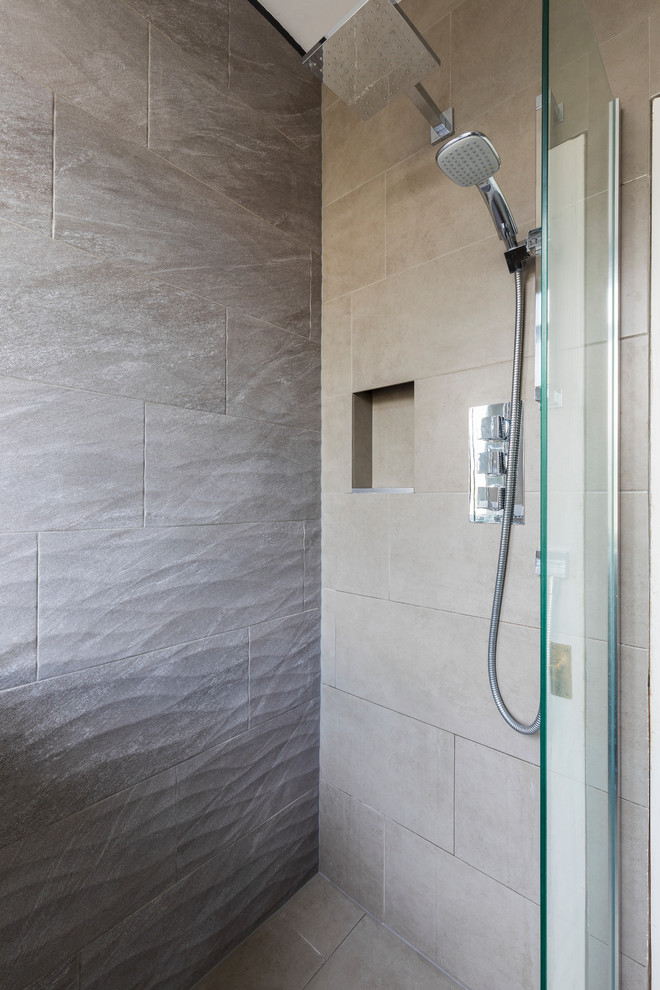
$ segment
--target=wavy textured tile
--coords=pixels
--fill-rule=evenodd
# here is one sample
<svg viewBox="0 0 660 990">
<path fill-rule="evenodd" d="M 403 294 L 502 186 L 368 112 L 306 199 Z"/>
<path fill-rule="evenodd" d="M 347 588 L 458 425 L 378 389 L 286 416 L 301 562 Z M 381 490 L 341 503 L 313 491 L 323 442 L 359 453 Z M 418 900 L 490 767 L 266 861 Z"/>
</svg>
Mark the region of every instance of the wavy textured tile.
<svg viewBox="0 0 660 990">
<path fill-rule="evenodd" d="M 277 116 L 277 125 L 287 134 L 295 130 L 299 144 L 313 144 L 319 137 L 319 122 L 316 114 L 321 104 L 321 84 L 302 63 L 301 56 L 247 0 L 231 3 L 230 22 L 230 88 L 233 94 L 254 108 Z"/>
<path fill-rule="evenodd" d="M 252 621 L 300 611 L 302 596 L 302 523 L 266 523 L 197 527 L 177 527 L 124 532 L 47 533 L 40 537 L 39 675 L 47 677 L 246 626 Z"/>
<path fill-rule="evenodd" d="M 0 215 L 16 223 L 23 224 L 43 234 L 50 235 L 52 220 L 52 160 L 53 96 L 51 91 L 28 82 L 2 62 L 0 66 L 0 136 L 3 152 L 3 164 L 0 173 Z"/>
<path fill-rule="evenodd" d="M 180 875 L 190 872 L 315 787 L 318 781 L 319 707 L 317 701 L 299 707 L 262 726 L 257 727 L 177 767 L 177 864 Z"/>
<path fill-rule="evenodd" d="M 148 31 L 146 23 L 125 4 L 115 0 L 51 0 L 46 4 L 37 0 L 5 0 L 0 7 L 0 32 L 4 59 L 22 74 L 48 87 L 67 99 L 117 127 L 134 140 L 144 143 L 146 139 L 146 122 Z"/>
<path fill-rule="evenodd" d="M 229 310 L 227 320 L 227 413 L 233 416 L 258 419 L 320 431 L 320 374 L 321 358 L 319 345 L 247 316 L 237 310 Z"/>
<path fill-rule="evenodd" d="M 143 456 L 144 412 L 142 403 L 133 400 L 45 386 L 6 378 L 0 380 L 0 527 L 6 531 L 81 528 L 110 528 L 141 525 L 143 512 Z"/>
<path fill-rule="evenodd" d="M 318 609 L 296 615 L 251 626 L 250 631 L 250 724 L 254 725 L 313 698 L 318 698 L 320 687 L 320 615 Z"/>
<path fill-rule="evenodd" d="M 245 937 L 257 925 L 292 895 L 317 869 L 318 792 L 314 790 L 230 847 L 90 945 L 81 954 L 80 990 L 187 990 Z"/>
<path fill-rule="evenodd" d="M 175 881 L 174 806 L 175 771 L 168 771 L 116 795 L 0 851 L 0 940 L 4 948 L 0 960 L 0 984 L 4 990 L 15 990 L 52 969 L 54 963 L 68 959 L 72 953 L 109 928 L 137 906 L 155 897 Z"/>
<path fill-rule="evenodd" d="M 62 965 L 59 966 L 44 977 L 31 984 L 24 990 L 78 990 L 78 962 L 77 957 Z"/>
<path fill-rule="evenodd" d="M 273 520 L 302 520 L 317 510 L 320 463 L 320 437 L 318 433 L 265 423 L 149 404 L 146 413 L 146 466 L 145 481 L 147 525 L 186 525 Z"/>
<path fill-rule="evenodd" d="M 228 82 L 229 14 L 229 0 L 188 0 L 184 6 L 179 0 L 130 0 L 130 5 L 158 29 L 166 34 L 184 51 L 194 56 L 219 84 L 226 86 Z"/>
<path fill-rule="evenodd" d="M 247 629 L 32 684 L 0 696 L 0 792 L 4 795 L 0 808 L 0 845 L 10 842 L 188 758 L 248 728 L 248 656 Z"/>
<path fill-rule="evenodd" d="M 311 255 L 310 319 L 310 338 L 319 343 L 321 342 L 322 325 L 322 256 L 312 250 Z"/>
<path fill-rule="evenodd" d="M 61 242 L 53 241 L 0 222 L 0 242 L 5 276 L 0 287 L 0 373 L 43 382 L 220 412 L 225 410 L 225 307 L 127 269 L 102 262 Z"/>
<path fill-rule="evenodd" d="M 304 605 L 306 609 L 321 607 L 321 541 L 322 531 L 321 522 L 312 520 L 305 523 L 304 543 L 305 547 L 304 556 Z"/>
<path fill-rule="evenodd" d="M 310 251 L 289 236 L 147 150 L 121 138 L 89 115 L 59 100 L 56 109 L 54 236 L 100 257 L 123 263 L 217 302 L 246 309 L 250 314 L 303 334 L 309 335 L 310 303 Z"/>
<path fill-rule="evenodd" d="M 0 535 L 0 596 L 3 617 L 0 626 L 0 689 L 33 681 L 36 677 L 37 584 L 37 545 L 36 536 L 31 534 Z"/>
<path fill-rule="evenodd" d="M 228 197 L 317 251 L 321 251 L 321 164 L 319 155 L 310 156 L 273 127 L 269 116 L 255 110 L 229 93 L 214 75 L 204 73 L 196 62 L 160 33 L 152 31 L 150 54 L 150 114 L 149 147 L 169 161 L 202 180 Z"/>
</svg>

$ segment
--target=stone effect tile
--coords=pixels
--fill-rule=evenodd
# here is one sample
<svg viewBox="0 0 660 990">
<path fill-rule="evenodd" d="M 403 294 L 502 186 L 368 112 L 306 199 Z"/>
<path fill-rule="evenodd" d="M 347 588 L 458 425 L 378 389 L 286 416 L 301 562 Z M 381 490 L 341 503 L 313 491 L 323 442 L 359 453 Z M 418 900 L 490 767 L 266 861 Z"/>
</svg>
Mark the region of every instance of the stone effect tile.
<svg viewBox="0 0 660 990">
<path fill-rule="evenodd" d="M 249 309 L 250 314 L 309 336 L 310 252 L 290 237 L 168 163 L 111 132 L 92 117 L 59 100 L 56 109 L 55 180 L 55 237 L 111 261 L 123 263 L 217 302 Z"/>
<path fill-rule="evenodd" d="M 456 738 L 456 782 L 455 855 L 461 859 L 533 901 L 539 903 L 539 840 L 540 830 L 539 809 L 540 791 L 539 768 L 463 739 Z"/>
<path fill-rule="evenodd" d="M 3 166 L 0 178 L 0 215 L 9 220 L 50 236 L 52 220 L 52 161 L 53 93 L 44 87 L 35 86 L 2 63 L 0 67 L 0 133 L 3 150 Z"/>
<path fill-rule="evenodd" d="M 351 389 L 351 349 L 352 343 L 351 308 L 351 296 L 348 295 L 326 303 L 323 308 L 322 367 L 323 398 L 350 393 Z"/>
<path fill-rule="evenodd" d="M 454 735 L 325 686 L 322 693 L 324 716 L 321 768 L 323 779 L 384 815 L 451 852 L 454 844 Z"/>
<path fill-rule="evenodd" d="M 152 31 L 150 55 L 150 108 L 149 147 L 169 161 L 195 176 L 244 207 L 317 251 L 321 251 L 320 178 L 320 158 L 310 157 L 273 127 L 268 116 L 253 109 L 226 91 L 223 83 L 202 72 L 194 60 L 156 31 Z"/>
<path fill-rule="evenodd" d="M 88 0 L 56 0 L 45 7 L 37 0 L 6 0 L 0 12 L 0 34 L 3 39 L 3 57 L 8 64 L 36 82 L 50 88 L 66 99 L 116 127 L 130 138 L 143 144 L 146 140 L 148 39 L 147 25 L 130 7 L 116 0 Z"/>
<path fill-rule="evenodd" d="M 382 598 L 389 598 L 389 512 L 388 497 L 381 494 L 364 494 L 360 495 L 325 495 L 323 502 L 323 538 L 324 544 L 323 577 L 324 584 L 329 588 Z"/>
<path fill-rule="evenodd" d="M 313 791 L 231 846 L 83 950 L 81 957 L 80 990 L 178 990 L 191 986 L 275 909 L 291 896 L 317 869 L 318 793 Z"/>
<path fill-rule="evenodd" d="M 250 318 L 233 309 L 228 312 L 227 339 L 227 413 L 238 418 L 256 419 L 314 430 L 320 430 L 321 422 L 320 397 L 320 345 L 273 326 Z"/>
<path fill-rule="evenodd" d="M 279 912 L 279 916 L 286 920 L 291 927 L 302 935 L 317 952 L 327 959 L 364 916 L 364 909 L 343 894 L 323 876 L 317 875 L 290 900 Z"/>
<path fill-rule="evenodd" d="M 33 384 L 6 378 L 0 380 L 0 523 L 4 530 L 43 530 L 77 528 L 116 528 L 142 525 L 144 415 L 143 404 L 137 401 Z"/>
<path fill-rule="evenodd" d="M 310 339 L 320 343 L 322 331 L 322 306 L 323 272 L 322 259 L 321 255 L 312 250 L 311 253 L 311 274 L 310 297 Z"/>
<path fill-rule="evenodd" d="M 650 148 L 649 135 L 649 20 L 643 20 L 603 44 L 600 51 L 612 92 L 620 98 L 622 111 L 621 130 L 621 178 L 624 183 L 648 173 Z"/>
<path fill-rule="evenodd" d="M 312 702 L 287 712 L 265 725 L 254 727 L 220 746 L 209 750 L 177 767 L 177 862 L 179 877 L 191 872 L 261 824 L 317 786 L 318 776 L 318 702 Z"/>
<path fill-rule="evenodd" d="M 39 673 L 43 678 L 242 627 L 256 621 L 302 610 L 302 523 L 269 523 L 219 526 L 156 528 L 133 532 L 51 533 L 40 537 L 40 564 Z"/>
<path fill-rule="evenodd" d="M 353 990 L 380 990 L 385 987 L 397 986 L 404 990 L 457 990 L 456 984 L 392 932 L 377 924 L 373 919 L 365 917 L 341 945 L 322 969 L 308 984 L 309 990 L 334 990 L 338 987 L 349 987 Z"/>
<path fill-rule="evenodd" d="M 190 757 L 248 728 L 248 634 L 244 630 L 55 678 L 22 687 L 3 696 L 2 745 L 0 759 L 0 781 L 4 797 L 0 814 L 0 845 L 15 840 Z"/>
<path fill-rule="evenodd" d="M 323 220 L 324 253 L 324 299 L 330 300 L 385 278 L 385 212 L 385 175 L 380 175 L 324 208 Z"/>
<path fill-rule="evenodd" d="M 103 263 L 67 245 L 0 223 L 0 240 L 6 277 L 0 290 L 0 374 L 48 383 L 220 412 L 225 411 L 225 307 L 124 268 Z"/>
<path fill-rule="evenodd" d="M 128 911 L 158 895 L 175 880 L 174 807 L 174 771 L 168 771 L 87 809 L 0 851 L 0 898 L 3 953 L 0 968 L 3 988 L 17 990 L 52 967 L 55 961 L 68 959 L 72 953 L 125 917 Z"/>
<path fill-rule="evenodd" d="M 25 990 L 78 990 L 78 962 L 77 957 L 58 967 L 46 976 L 32 984 Z"/>
<path fill-rule="evenodd" d="M 299 54 L 256 9 L 246 1 L 230 4 L 230 91 L 249 106 L 266 113 L 280 130 L 303 148 L 319 152 L 321 84 L 303 64 Z"/>
<path fill-rule="evenodd" d="M 318 609 L 321 605 L 321 521 L 306 521 L 304 529 L 304 609 Z"/>
<path fill-rule="evenodd" d="M 229 34 L 229 0 L 190 0 L 183 8 L 177 0 L 131 0 L 130 5 L 154 26 L 167 35 L 184 51 L 192 55 L 215 80 L 219 85 L 228 86 Z"/>
<path fill-rule="evenodd" d="M 307 701 L 318 698 L 320 685 L 320 617 L 317 609 L 292 616 L 250 626 L 250 726 L 265 721 Z"/>
<path fill-rule="evenodd" d="M 375 916 L 384 917 L 384 852 L 385 818 L 373 809 L 361 803 L 343 791 L 322 780 L 320 797 L 321 817 L 321 871 Z"/>
<path fill-rule="evenodd" d="M 280 911 L 253 933 L 248 940 L 236 949 L 217 967 L 195 986 L 194 990 L 260 990 L 266 986 L 271 990 L 303 990 L 324 962 L 322 956 L 286 922 Z"/>
<path fill-rule="evenodd" d="M 37 543 L 36 536 L 29 534 L 0 536 L 0 594 L 3 605 L 3 621 L 0 627 L 0 690 L 36 680 L 37 586 Z"/>
<path fill-rule="evenodd" d="M 187 525 L 276 520 L 302 520 L 319 512 L 320 437 L 318 433 L 259 422 L 157 405 L 146 407 L 146 444 L 145 499 L 147 526 Z"/>
</svg>

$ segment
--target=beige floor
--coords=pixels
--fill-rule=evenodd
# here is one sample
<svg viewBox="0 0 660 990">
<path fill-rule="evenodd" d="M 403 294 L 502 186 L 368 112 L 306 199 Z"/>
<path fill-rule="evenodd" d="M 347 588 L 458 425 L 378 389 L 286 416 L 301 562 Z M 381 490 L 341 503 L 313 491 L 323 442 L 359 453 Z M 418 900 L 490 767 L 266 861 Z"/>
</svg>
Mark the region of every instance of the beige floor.
<svg viewBox="0 0 660 990">
<path fill-rule="evenodd" d="M 317 875 L 276 914 L 267 921 L 196 986 L 193 990 L 458 990 L 458 986 L 406 943 L 366 914 L 359 906 L 321 875 Z"/>
</svg>

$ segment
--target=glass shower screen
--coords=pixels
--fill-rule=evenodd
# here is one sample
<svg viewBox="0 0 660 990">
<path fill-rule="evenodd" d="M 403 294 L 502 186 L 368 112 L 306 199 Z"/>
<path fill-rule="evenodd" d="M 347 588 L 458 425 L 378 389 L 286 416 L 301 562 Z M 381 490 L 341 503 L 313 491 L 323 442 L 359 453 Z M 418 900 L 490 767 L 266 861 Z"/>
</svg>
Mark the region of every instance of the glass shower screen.
<svg viewBox="0 0 660 990">
<path fill-rule="evenodd" d="M 617 720 L 618 290 L 618 103 L 613 100 L 583 0 L 544 0 L 543 271 L 542 452 L 542 637 L 545 675 L 542 679 L 542 990 L 618 990 Z"/>
</svg>

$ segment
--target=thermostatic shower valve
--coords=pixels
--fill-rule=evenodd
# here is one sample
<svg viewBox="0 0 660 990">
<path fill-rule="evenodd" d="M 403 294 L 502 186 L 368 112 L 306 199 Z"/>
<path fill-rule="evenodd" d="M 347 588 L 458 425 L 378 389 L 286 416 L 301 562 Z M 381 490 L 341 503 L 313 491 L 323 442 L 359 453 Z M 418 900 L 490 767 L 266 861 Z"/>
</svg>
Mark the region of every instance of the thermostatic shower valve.
<svg viewBox="0 0 660 990">
<path fill-rule="evenodd" d="M 505 492 L 508 462 L 510 402 L 473 407 L 469 411 L 470 498 L 470 521 L 482 523 L 486 522 L 501 523 Z M 522 415 L 521 411 L 521 435 L 513 522 L 524 523 L 524 482 Z"/>
</svg>

